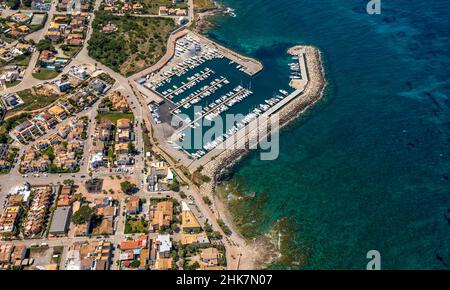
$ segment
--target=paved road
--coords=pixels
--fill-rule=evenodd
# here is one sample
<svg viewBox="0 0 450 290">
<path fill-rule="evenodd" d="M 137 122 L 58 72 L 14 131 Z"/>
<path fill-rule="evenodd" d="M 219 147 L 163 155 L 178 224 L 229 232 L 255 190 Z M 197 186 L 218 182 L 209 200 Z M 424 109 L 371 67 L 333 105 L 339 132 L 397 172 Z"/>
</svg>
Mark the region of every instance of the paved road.
<svg viewBox="0 0 450 290">
<path fill-rule="evenodd" d="M 154 145 L 153 150 L 155 153 L 163 157 L 174 170 L 176 175 L 185 183 L 189 186 L 184 190 L 188 195 L 192 195 L 196 204 L 205 217 L 215 230 L 219 231 L 224 238 L 226 235 L 220 227 L 216 219 L 221 217 L 217 214 L 217 210 L 211 208 L 203 202 L 203 196 L 197 186 L 193 184 L 191 180 L 187 177 L 179 167 L 179 164 L 174 162 L 172 158 L 165 151 Z M 241 253 L 241 248 L 243 248 L 246 243 L 239 235 L 233 232 L 233 234 L 229 237 L 233 242 L 229 242 L 225 237 L 224 245 L 226 249 L 227 257 L 228 269 L 238 269 L 238 261 L 235 257 L 239 257 Z M 149 129 L 153 124 L 150 119 L 148 114 L 144 114 L 144 122 Z M 157 144 L 157 139 L 156 141 L 150 133 L 152 144 Z M 142 101 L 145 101 L 144 97 L 140 94 L 138 94 Z"/>
<path fill-rule="evenodd" d="M 59 76 L 49 80 L 43 81 L 35 79 L 32 75 L 33 71 L 36 66 L 40 52 L 36 51 L 33 53 L 28 66 L 24 74 L 23 80 L 17 85 L 6 89 L 1 92 L 2 94 L 7 93 L 13 93 L 59 78 Z M 33 39 L 37 44 L 40 40 L 44 39 L 52 19 L 55 14 L 72 14 L 72 12 L 56 12 L 57 1 L 53 1 L 50 10 L 46 12 L 48 15 L 46 23 L 43 28 L 26 36 L 25 39 L 28 40 Z M 88 13 L 91 17 L 85 42 L 81 52 L 71 61 L 79 60 L 82 64 L 84 60 L 89 61 L 93 60 L 87 57 L 87 43 L 92 34 L 92 23 L 96 10 L 97 12 L 102 1 L 100 0 L 96 0 L 94 4 L 94 13 Z M 193 0 L 189 0 L 188 23 L 183 26 L 187 27 L 193 22 Z M 8 17 L 17 12 L 17 10 L 4 9 L 0 17 L 4 18 Z M 161 17 L 166 18 L 177 19 L 180 17 L 172 16 L 146 15 L 133 15 L 131 16 L 144 17 Z M 19 10 L 23 12 L 41 12 L 43 11 L 31 10 Z M 67 73 L 69 66 L 67 64 L 62 73 Z M 7 45 L 7 47 L 14 45 L 17 41 L 14 42 Z"/>
<path fill-rule="evenodd" d="M 86 237 L 76 237 L 68 238 L 70 237 L 58 238 L 29 239 L 25 240 L 15 240 L 14 243 L 17 244 L 22 244 L 28 247 L 32 245 L 37 245 L 46 244 L 50 247 L 62 246 L 64 249 L 61 258 L 60 269 L 62 270 L 66 269 L 66 264 L 65 264 L 69 246 L 76 242 L 97 242 L 101 240 L 106 240 L 112 242 L 114 246 L 113 253 L 113 258 L 111 266 L 111 269 L 117 269 L 116 262 L 119 258 L 119 252 L 117 245 L 125 239 L 126 235 L 121 234 L 117 234 L 106 238 L 102 238 L 101 236 L 92 238 Z M 0 241 L 0 244 L 7 244 L 11 242 L 5 241 Z"/>
<path fill-rule="evenodd" d="M 35 86 L 44 82 L 36 79 L 32 75 L 33 71 L 37 63 L 39 57 L 39 53 L 36 49 L 32 54 L 30 61 L 26 70 L 25 71 L 22 81 L 17 85 L 6 89 L 1 93 L 12 93 L 20 91 Z M 25 39 L 28 40 L 33 39 L 37 44 L 40 40 L 44 39 L 49 26 L 54 14 L 56 13 L 56 5 L 54 0 L 49 11 L 47 12 L 48 16 L 45 24 L 43 28 L 37 31 L 26 36 Z M 2 18 L 7 17 L 17 12 L 17 11 L 7 9 L 2 12 Z M 20 10 L 24 12 L 27 12 L 27 10 Z"/>
</svg>

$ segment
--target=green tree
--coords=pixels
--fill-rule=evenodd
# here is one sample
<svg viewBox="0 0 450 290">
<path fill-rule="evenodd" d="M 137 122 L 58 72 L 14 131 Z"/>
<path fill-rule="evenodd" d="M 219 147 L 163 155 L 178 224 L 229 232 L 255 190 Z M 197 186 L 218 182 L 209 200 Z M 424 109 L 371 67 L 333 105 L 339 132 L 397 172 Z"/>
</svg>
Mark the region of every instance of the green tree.
<svg viewBox="0 0 450 290">
<path fill-rule="evenodd" d="M 200 263 L 199 265 L 198 261 L 196 261 L 190 265 L 187 265 L 186 270 L 196 270 L 200 268 Z"/>
<path fill-rule="evenodd" d="M 23 5 L 27 7 L 31 7 L 32 1 L 33 0 L 23 0 Z"/>
<path fill-rule="evenodd" d="M 185 252 L 181 247 L 178 251 L 178 255 L 181 259 L 185 257 Z"/>
<path fill-rule="evenodd" d="M 133 260 L 130 264 L 130 268 L 138 268 L 140 266 L 140 262 L 137 260 Z"/>
<path fill-rule="evenodd" d="M 0 134 L 0 144 L 7 144 L 9 140 L 8 135 L 6 134 Z"/>
<path fill-rule="evenodd" d="M 204 229 L 206 233 L 212 233 L 213 231 L 212 227 L 207 221 L 204 225 Z"/>
<path fill-rule="evenodd" d="M 40 40 L 36 46 L 36 47 L 39 51 L 48 50 L 52 49 L 53 47 L 51 41 L 50 41 L 46 39 L 41 39 L 43 40 Z"/>
<path fill-rule="evenodd" d="M 20 0 L 7 0 L 6 2 L 9 7 L 13 10 L 17 10 L 20 6 Z"/>
<path fill-rule="evenodd" d="M 50 161 L 53 161 L 55 157 L 53 148 L 51 147 L 52 146 L 48 147 L 44 150 L 41 152 L 46 155 L 47 155 Z"/>
<path fill-rule="evenodd" d="M 72 222 L 77 225 L 86 223 L 87 222 L 91 219 L 94 213 L 94 209 L 93 209 L 87 205 L 84 205 L 80 207 L 80 209 L 76 212 L 75 212 L 72 218 Z"/>
<path fill-rule="evenodd" d="M 177 179 L 175 177 L 170 185 L 170 190 L 177 192 L 180 190 L 180 185 Z"/>
<path fill-rule="evenodd" d="M 65 185 L 72 186 L 74 185 L 74 180 L 70 179 L 67 179 L 63 181 L 64 186 Z"/>
<path fill-rule="evenodd" d="M 208 237 L 211 239 L 215 240 L 219 240 L 222 239 L 223 236 L 222 236 L 220 232 L 216 231 L 212 231 L 214 232 L 208 233 Z"/>
<path fill-rule="evenodd" d="M 59 169 L 58 168 L 55 164 L 50 164 L 48 171 L 50 173 L 57 173 Z"/>
<path fill-rule="evenodd" d="M 202 198 L 205 204 L 207 204 L 209 207 L 212 203 L 208 196 L 203 196 Z"/>
<path fill-rule="evenodd" d="M 125 181 L 120 184 L 121 188 L 121 189 L 124 193 L 129 194 L 133 193 L 136 189 L 136 185 L 129 182 L 129 181 Z"/>
<path fill-rule="evenodd" d="M 180 191 L 179 194 L 182 199 L 184 199 L 188 196 L 182 191 Z"/>
<path fill-rule="evenodd" d="M 134 145 L 132 141 L 131 140 L 128 144 L 128 150 L 131 154 L 135 154 L 135 150 L 136 150 Z"/>
<path fill-rule="evenodd" d="M 225 235 L 230 236 L 232 233 L 231 229 L 228 227 L 222 219 L 218 219 L 217 221 L 219 225 L 225 234 Z"/>
</svg>

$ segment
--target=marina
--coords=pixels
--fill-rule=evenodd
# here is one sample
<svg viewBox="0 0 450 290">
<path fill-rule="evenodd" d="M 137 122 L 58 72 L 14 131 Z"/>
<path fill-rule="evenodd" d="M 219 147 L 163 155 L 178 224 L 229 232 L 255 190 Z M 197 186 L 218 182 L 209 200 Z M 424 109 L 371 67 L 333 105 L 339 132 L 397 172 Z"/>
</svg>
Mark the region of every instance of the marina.
<svg viewBox="0 0 450 290">
<path fill-rule="evenodd" d="M 215 101 L 215 102 L 204 108 L 199 112 L 194 113 L 200 117 L 198 117 L 184 126 L 178 131 L 182 131 L 189 127 L 194 128 L 199 127 L 191 124 L 195 124 L 200 121 L 204 118 L 211 121 L 222 113 L 226 111 L 236 103 L 241 101 L 247 97 L 252 94 L 252 92 L 242 87 L 239 86 L 234 89 L 221 97 Z"/>
<path fill-rule="evenodd" d="M 288 50 L 291 62 L 293 56 L 297 60 L 298 60 L 302 77 L 296 83 L 290 82 L 290 86 L 296 86 L 295 90 L 286 91 L 282 89 L 278 91 L 281 97 L 275 97 L 264 100 L 264 104 L 261 104 L 261 110 L 265 112 L 259 112 L 256 110 L 247 114 L 238 125 L 234 126 L 227 134 L 229 138 L 225 140 L 217 139 L 207 145 L 204 149 L 194 153 L 194 161 L 188 164 L 188 168 L 193 171 L 200 166 L 204 166 L 204 172 L 209 173 L 211 178 L 217 178 L 221 173 L 224 166 L 231 165 L 235 160 L 249 152 L 247 149 L 252 148 L 260 142 L 261 138 L 266 138 L 268 133 L 267 129 L 271 122 L 272 117 L 276 116 L 280 128 L 292 121 L 297 116 L 306 110 L 320 99 L 323 93 L 323 88 L 325 84 L 323 77 L 323 71 L 321 66 L 320 53 L 315 48 L 307 46 L 295 46 Z M 286 75 L 286 79 L 290 78 Z"/>
</svg>

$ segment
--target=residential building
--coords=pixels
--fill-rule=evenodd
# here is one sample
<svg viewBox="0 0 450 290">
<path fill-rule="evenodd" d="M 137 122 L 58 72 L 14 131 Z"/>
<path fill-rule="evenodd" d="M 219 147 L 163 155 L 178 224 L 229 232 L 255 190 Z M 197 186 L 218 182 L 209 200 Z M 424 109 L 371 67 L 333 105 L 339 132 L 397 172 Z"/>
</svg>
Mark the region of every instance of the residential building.
<svg viewBox="0 0 450 290">
<path fill-rule="evenodd" d="M 155 269 L 158 270 L 172 270 L 173 268 L 173 258 L 158 258 L 156 261 L 155 265 Z"/>
<path fill-rule="evenodd" d="M 0 144 L 0 160 L 2 160 L 6 159 L 8 154 L 9 146 L 8 144 Z"/>
<path fill-rule="evenodd" d="M 102 240 L 98 242 L 85 242 L 81 243 L 77 242 L 70 246 L 68 250 L 66 261 L 66 270 L 107 270 L 111 267 L 112 248 L 112 244 L 107 241 Z"/>
<path fill-rule="evenodd" d="M 148 237 L 145 235 L 143 235 L 134 240 L 127 240 L 120 243 L 120 250 L 123 251 L 133 250 L 146 248 L 148 245 Z"/>
<path fill-rule="evenodd" d="M 200 231 L 201 230 L 201 226 L 194 214 L 189 207 L 186 202 L 182 201 L 182 221 L 181 226 L 183 231 L 186 232 Z"/>
<path fill-rule="evenodd" d="M 117 142 L 122 143 L 129 142 L 130 140 L 130 131 L 128 130 L 119 130 L 117 133 Z"/>
<path fill-rule="evenodd" d="M 64 81 L 60 80 L 55 83 L 55 84 L 60 94 L 61 93 L 68 91 L 72 87 L 70 82 L 68 81 Z"/>
<path fill-rule="evenodd" d="M 112 205 L 112 198 L 110 197 L 105 197 L 101 198 L 97 198 L 94 200 L 95 206 L 96 208 L 100 208 L 107 207 Z"/>
<path fill-rule="evenodd" d="M 117 122 L 117 129 L 122 130 L 130 130 L 131 128 L 131 121 L 128 119 L 118 119 Z"/>
<path fill-rule="evenodd" d="M 154 208 L 150 209 L 150 224 L 151 228 L 155 231 L 164 229 L 169 228 L 173 218 L 173 202 L 171 201 L 163 201 L 158 203 L 157 202 L 156 208 Z"/>
<path fill-rule="evenodd" d="M 24 173 L 41 172 L 47 172 L 51 163 L 48 156 L 42 154 L 34 149 L 30 148 L 29 150 L 25 152 L 22 158 L 22 160 L 20 164 L 20 172 Z"/>
<path fill-rule="evenodd" d="M 116 155 L 123 154 L 128 154 L 129 152 L 128 147 L 128 143 L 116 143 L 114 147 L 114 150 Z"/>
<path fill-rule="evenodd" d="M 0 246 L 0 265 L 8 265 L 10 262 L 13 250 L 14 250 L 14 245 L 10 244 L 3 244 L 1 245 Z"/>
<path fill-rule="evenodd" d="M 104 154 L 101 152 L 93 152 L 95 153 L 91 156 L 90 163 L 91 168 L 97 168 L 103 166 L 105 162 L 104 161 Z M 100 143 L 98 144 L 102 144 L 104 143 Z"/>
<path fill-rule="evenodd" d="M 111 103 L 112 109 L 114 111 L 124 112 L 128 112 L 130 109 L 128 102 L 126 98 L 121 92 L 117 91 L 109 95 L 109 99 Z"/>
<path fill-rule="evenodd" d="M 12 131 L 13 135 L 16 137 L 19 142 L 25 143 L 34 139 L 44 134 L 45 130 L 40 123 L 32 120 L 27 120 L 16 126 Z"/>
<path fill-rule="evenodd" d="M 158 251 L 158 256 L 163 258 L 167 258 L 170 257 L 171 253 L 172 246 L 172 242 L 169 234 L 158 234 L 156 239 L 156 243 Z"/>
<path fill-rule="evenodd" d="M 111 33 L 117 31 L 118 29 L 116 25 L 109 23 L 105 25 L 102 28 L 102 32 L 107 33 Z"/>
<path fill-rule="evenodd" d="M 69 75 L 81 80 L 86 80 L 89 78 L 89 74 L 85 68 L 78 66 L 74 66 L 69 69 Z"/>
<path fill-rule="evenodd" d="M 217 249 L 213 247 L 209 247 L 211 248 L 202 249 L 200 253 L 200 260 L 209 266 L 216 266 L 218 265 L 219 253 L 218 249 Z"/>
<path fill-rule="evenodd" d="M 5 83 L 12 83 L 18 80 L 20 76 L 20 72 L 17 70 L 13 71 L 7 71 L 0 75 L 0 82 Z"/>
<path fill-rule="evenodd" d="M 56 203 L 58 207 L 64 207 L 71 206 L 73 201 L 72 196 L 72 187 L 67 185 L 64 185 L 62 188 L 57 200 L 57 203 Z"/>
<path fill-rule="evenodd" d="M 47 110 L 52 115 L 59 121 L 61 121 L 67 118 L 67 112 L 60 106 L 56 105 Z"/>
<path fill-rule="evenodd" d="M 0 220 L 0 233 L 4 233 L 11 234 L 15 232 L 16 230 L 17 223 L 22 211 L 22 207 L 23 197 L 18 195 L 9 195 L 6 200 L 6 203 L 1 213 Z"/>
<path fill-rule="evenodd" d="M 14 14 L 10 17 L 12 21 L 14 21 L 18 23 L 25 24 L 29 24 L 33 15 L 32 13 L 23 13 L 19 12 Z"/>
<path fill-rule="evenodd" d="M 47 112 L 43 112 L 35 116 L 34 119 L 39 120 L 40 120 L 44 123 L 47 130 L 55 127 L 58 123 L 58 121 L 52 115 Z"/>
<path fill-rule="evenodd" d="M 118 166 L 124 166 L 132 164 L 132 160 L 134 160 L 126 153 L 118 153 L 120 154 L 115 153 L 117 154 L 115 159 L 115 164 Z"/>
<path fill-rule="evenodd" d="M 201 233 L 194 234 L 182 233 L 180 242 L 184 245 L 195 245 L 204 246 L 209 244 L 210 242 L 205 232 L 201 232 Z"/>
<path fill-rule="evenodd" d="M 94 92 L 99 94 L 103 94 L 104 93 L 108 90 L 110 86 L 102 80 L 98 78 L 94 78 L 88 85 L 88 88 Z"/>
<path fill-rule="evenodd" d="M 127 204 L 127 214 L 133 214 L 131 215 L 138 214 L 141 210 L 141 201 L 139 196 L 135 195 L 130 198 Z"/>
<path fill-rule="evenodd" d="M 33 198 L 30 206 L 28 210 L 27 215 L 24 221 L 23 228 L 23 235 L 27 238 L 32 238 L 42 233 L 48 217 L 48 213 L 50 206 L 52 202 L 52 198 L 53 192 L 51 187 L 47 186 L 40 187 L 36 187 L 32 188 L 32 194 Z"/>
</svg>

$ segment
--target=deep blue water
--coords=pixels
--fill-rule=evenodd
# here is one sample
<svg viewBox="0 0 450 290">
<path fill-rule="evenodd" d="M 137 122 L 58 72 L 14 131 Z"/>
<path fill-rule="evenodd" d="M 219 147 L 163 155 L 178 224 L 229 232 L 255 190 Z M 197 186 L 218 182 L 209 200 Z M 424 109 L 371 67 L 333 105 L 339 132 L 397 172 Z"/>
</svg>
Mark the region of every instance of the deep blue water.
<svg viewBox="0 0 450 290">
<path fill-rule="evenodd" d="M 215 19 L 216 25 L 207 35 L 232 49 L 259 59 L 265 66 L 265 72 L 277 76 L 283 68 L 286 49 L 295 44 L 312 44 L 322 50 L 328 84 L 326 95 L 321 103 L 281 133 L 281 154 L 276 161 L 261 161 L 256 152 L 243 162 L 233 177 L 246 192 L 268 193 L 268 199 L 263 208 L 265 215 L 264 221 L 258 230 L 263 233 L 271 229 L 278 218 L 289 216 L 299 225 L 296 234 L 299 242 L 309 249 L 308 259 L 300 268 L 327 269 L 364 269 L 367 263 L 366 252 L 372 249 L 380 250 L 383 269 L 448 269 L 450 265 L 450 98 L 450 0 L 421 1 L 415 0 L 382 0 L 382 15 L 369 15 L 365 12 L 366 0 L 288 0 L 284 1 L 262 0 L 222 0 L 236 11 L 237 17 L 219 17 Z"/>
</svg>

